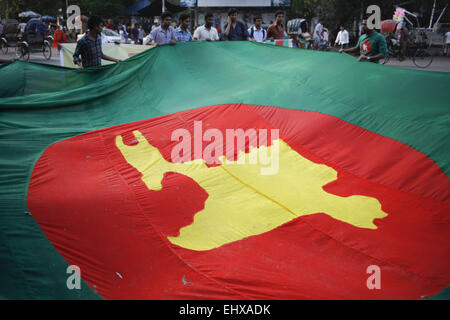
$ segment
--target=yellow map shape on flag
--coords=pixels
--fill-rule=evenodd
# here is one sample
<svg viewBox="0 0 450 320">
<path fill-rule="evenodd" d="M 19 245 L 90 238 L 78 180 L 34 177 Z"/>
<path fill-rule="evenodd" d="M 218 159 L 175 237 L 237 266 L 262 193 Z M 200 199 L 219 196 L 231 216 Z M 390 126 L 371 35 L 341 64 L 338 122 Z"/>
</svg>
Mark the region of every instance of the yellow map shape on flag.
<svg viewBox="0 0 450 320">
<path fill-rule="evenodd" d="M 275 140 L 272 146 L 266 147 L 251 148 L 249 153 L 240 152 L 238 159 L 245 156 L 244 164 L 240 164 L 221 158 L 221 165 L 208 168 L 204 160 L 179 163 L 172 163 L 165 160 L 157 148 L 151 145 L 139 131 L 133 131 L 138 143 L 134 146 L 124 145 L 122 136 L 116 136 L 116 145 L 127 162 L 142 174 L 142 180 L 150 190 L 162 190 L 162 178 L 166 172 L 175 172 L 190 177 L 204 189 L 209 195 L 202 210 L 196 213 L 192 224 L 181 228 L 178 237 L 167 237 L 170 242 L 184 248 L 200 251 L 213 249 L 232 242 L 270 231 L 300 216 L 318 213 L 324 213 L 336 219 L 361 228 L 377 229 L 372 219 L 387 217 L 386 213 L 382 211 L 380 202 L 374 198 L 357 195 L 342 197 L 328 193 L 321 187 L 337 179 L 337 173 L 334 169 L 323 164 L 317 164 L 301 156 L 281 139 Z M 250 164 L 249 158 L 262 148 L 272 149 L 278 143 L 279 153 L 279 171 L 273 175 L 260 175 L 261 164 Z"/>
</svg>

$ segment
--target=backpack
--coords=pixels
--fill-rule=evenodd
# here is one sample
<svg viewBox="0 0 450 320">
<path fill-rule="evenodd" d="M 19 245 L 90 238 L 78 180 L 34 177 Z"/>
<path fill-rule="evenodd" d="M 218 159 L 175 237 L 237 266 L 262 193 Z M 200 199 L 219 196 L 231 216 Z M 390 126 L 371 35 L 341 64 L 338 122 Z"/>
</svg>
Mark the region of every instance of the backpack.
<svg viewBox="0 0 450 320">
<path fill-rule="evenodd" d="M 252 26 L 251 29 L 250 38 L 253 39 L 254 39 L 253 35 L 254 37 L 255 26 Z M 263 33 L 263 40 L 266 36 L 266 30 L 263 28 L 261 28 Z"/>
</svg>

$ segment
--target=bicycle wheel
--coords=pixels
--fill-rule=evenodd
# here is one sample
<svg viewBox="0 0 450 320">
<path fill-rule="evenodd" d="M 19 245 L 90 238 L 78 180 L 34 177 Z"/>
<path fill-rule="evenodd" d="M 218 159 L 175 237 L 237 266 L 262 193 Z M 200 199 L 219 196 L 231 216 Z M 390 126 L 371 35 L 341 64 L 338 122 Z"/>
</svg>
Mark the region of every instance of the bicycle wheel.
<svg viewBox="0 0 450 320">
<path fill-rule="evenodd" d="M 19 58 L 24 61 L 29 61 L 30 57 L 30 51 L 27 45 L 21 45 L 20 48 L 20 56 Z"/>
<path fill-rule="evenodd" d="M 413 63 L 419 68 L 426 68 L 432 64 L 433 58 L 431 54 L 424 50 L 420 50 L 420 49 L 416 51 L 413 57 Z"/>
<path fill-rule="evenodd" d="M 21 47 L 18 43 L 15 48 L 15 56 L 17 59 L 21 59 L 22 56 Z"/>
<path fill-rule="evenodd" d="M 3 54 L 7 54 L 8 52 L 8 47 L 6 42 L 2 40 L 1 42 L 0 40 L 0 44 L 1 50 Z"/>
<path fill-rule="evenodd" d="M 43 54 L 45 59 L 48 60 L 51 58 L 52 54 L 51 48 L 49 44 L 47 43 L 46 42 L 43 46 Z"/>
</svg>

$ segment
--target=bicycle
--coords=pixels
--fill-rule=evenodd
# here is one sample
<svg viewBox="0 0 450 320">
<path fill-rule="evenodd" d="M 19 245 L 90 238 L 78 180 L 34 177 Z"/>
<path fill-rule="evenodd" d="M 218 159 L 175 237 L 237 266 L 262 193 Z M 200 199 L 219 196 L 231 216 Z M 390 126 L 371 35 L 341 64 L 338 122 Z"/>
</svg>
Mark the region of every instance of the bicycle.
<svg viewBox="0 0 450 320">
<path fill-rule="evenodd" d="M 408 48 L 405 57 L 412 59 L 413 63 L 419 68 L 427 68 L 432 64 L 433 60 L 433 56 L 426 50 L 427 46 L 426 42 L 422 41 L 423 42 L 416 43 L 412 46 Z M 392 56 L 397 58 L 401 56 L 401 48 L 399 42 L 395 42 L 388 46 L 388 52 L 385 58 L 380 60 L 380 64 L 385 64 L 389 61 Z"/>
</svg>

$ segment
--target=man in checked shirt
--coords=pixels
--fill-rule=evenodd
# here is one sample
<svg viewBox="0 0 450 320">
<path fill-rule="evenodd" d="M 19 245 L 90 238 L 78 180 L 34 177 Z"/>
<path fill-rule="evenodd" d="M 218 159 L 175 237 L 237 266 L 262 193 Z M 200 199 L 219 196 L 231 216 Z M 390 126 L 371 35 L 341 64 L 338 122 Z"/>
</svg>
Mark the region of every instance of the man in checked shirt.
<svg viewBox="0 0 450 320">
<path fill-rule="evenodd" d="M 101 18 L 97 16 L 91 16 L 88 21 L 88 27 L 89 31 L 78 41 L 73 57 L 74 64 L 78 65 L 80 68 L 84 68 L 96 66 L 101 66 L 101 61 L 102 59 L 111 61 L 116 62 L 120 62 L 121 60 L 113 58 L 103 54 L 102 49 L 102 44 L 101 33 L 103 29 L 103 22 Z M 81 60 L 79 57 L 81 54 Z"/>
</svg>

